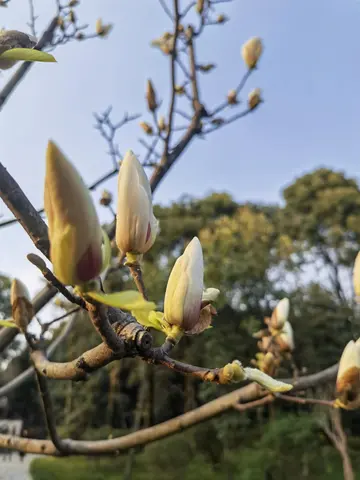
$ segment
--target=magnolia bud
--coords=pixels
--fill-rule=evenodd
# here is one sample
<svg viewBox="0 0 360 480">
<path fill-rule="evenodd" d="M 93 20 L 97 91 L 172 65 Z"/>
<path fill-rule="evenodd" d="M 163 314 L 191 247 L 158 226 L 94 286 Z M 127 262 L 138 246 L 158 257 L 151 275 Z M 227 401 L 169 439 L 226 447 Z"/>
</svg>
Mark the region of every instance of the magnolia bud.
<svg viewBox="0 0 360 480">
<path fill-rule="evenodd" d="M 198 70 L 199 70 L 206 73 L 209 72 L 215 68 L 215 64 L 204 64 L 206 65 L 202 65 L 198 66 Z"/>
<path fill-rule="evenodd" d="M 289 314 L 290 303 L 288 299 L 289 298 L 283 298 L 283 299 L 279 301 L 276 307 L 273 312 L 269 323 L 271 328 L 278 330 L 283 328 L 286 321 L 287 321 Z"/>
<path fill-rule="evenodd" d="M 355 343 L 352 339 L 346 346 L 342 354 L 339 365 L 336 384 L 336 389 L 339 395 L 339 398 L 337 402 L 342 408 L 353 409 L 360 407 L 360 345 L 359 340 Z"/>
<path fill-rule="evenodd" d="M 156 94 L 152 83 L 150 79 L 147 82 L 147 84 L 146 97 L 149 110 L 153 112 L 155 111 L 157 107 Z"/>
<path fill-rule="evenodd" d="M 95 30 L 98 36 L 102 37 L 106 37 L 109 33 L 112 28 L 112 24 L 103 24 L 102 19 L 100 18 L 96 20 Z"/>
<path fill-rule="evenodd" d="M 74 11 L 72 10 L 70 10 L 69 15 L 68 17 L 70 22 L 73 23 L 77 22 L 76 21 L 76 16 Z"/>
<path fill-rule="evenodd" d="M 152 135 L 153 133 L 153 128 L 146 122 L 140 122 L 139 124 L 140 126 L 147 135 Z"/>
<path fill-rule="evenodd" d="M 147 177 L 141 164 L 130 149 L 125 156 L 120 169 L 118 180 L 118 203 L 116 225 L 116 243 L 122 253 L 141 254 L 145 253 L 150 249 L 154 242 L 158 231 L 158 223 L 153 213 L 151 188 Z"/>
<path fill-rule="evenodd" d="M 166 321 L 171 325 L 177 326 L 184 331 L 190 333 L 197 325 L 199 321 L 202 297 L 203 293 L 203 272 L 204 270 L 202 248 L 198 238 L 194 237 L 185 250 L 183 254 L 177 259 L 169 277 L 166 290 L 164 304 L 164 313 Z"/>
<path fill-rule="evenodd" d="M 197 13 L 201 15 L 203 12 L 204 8 L 205 0 L 197 0 L 196 7 L 196 9 Z"/>
<path fill-rule="evenodd" d="M 228 17 L 227 17 L 223 14 L 219 14 L 217 18 L 217 22 L 218 24 L 222 24 L 228 21 Z"/>
<path fill-rule="evenodd" d="M 175 86 L 174 90 L 177 95 L 184 95 L 185 93 L 185 87 L 181 85 L 175 85 Z"/>
<path fill-rule="evenodd" d="M 286 321 L 282 329 L 280 334 L 276 336 L 276 340 L 282 351 L 291 351 L 295 349 L 293 330 L 291 325 L 289 321 Z"/>
<path fill-rule="evenodd" d="M 158 127 L 160 131 L 166 131 L 167 127 L 164 116 L 160 116 L 159 120 L 158 121 Z"/>
<path fill-rule="evenodd" d="M 100 200 L 100 204 L 104 206 L 109 206 L 111 203 L 113 199 L 113 197 L 111 193 L 109 191 L 105 190 L 102 193 Z"/>
<path fill-rule="evenodd" d="M 353 275 L 353 288 L 354 286 L 355 295 L 358 297 L 360 297 L 360 252 L 359 252 L 356 257 L 354 264 Z"/>
<path fill-rule="evenodd" d="M 34 315 L 33 307 L 31 302 L 29 293 L 27 288 L 19 279 L 14 279 L 11 285 L 11 291 L 10 298 L 12 309 L 12 315 L 14 322 L 23 332 L 27 327 L 31 320 Z"/>
<path fill-rule="evenodd" d="M 244 61 L 248 68 L 251 69 L 255 68 L 260 57 L 262 53 L 263 49 L 262 40 L 258 37 L 253 37 L 243 44 L 241 53 Z"/>
<path fill-rule="evenodd" d="M 250 110 L 252 110 L 256 108 L 262 101 L 261 94 L 261 89 L 257 88 L 255 89 L 249 93 L 248 98 L 248 106 Z"/>
<path fill-rule="evenodd" d="M 230 105 L 234 105 L 238 103 L 237 94 L 236 90 L 233 89 L 228 92 L 227 98 L 228 102 Z"/>
<path fill-rule="evenodd" d="M 102 265 L 102 233 L 97 214 L 89 192 L 78 172 L 53 142 L 49 142 L 46 157 L 46 172 L 45 181 L 44 208 L 48 219 L 50 246 L 50 258 L 54 268 L 54 272 L 61 282 L 67 285 L 73 285 L 85 283 L 99 275 Z"/>
<path fill-rule="evenodd" d="M 8 50 L 16 48 L 27 48 L 32 49 L 37 44 L 37 40 L 34 36 L 19 31 L 13 30 L 0 30 L 0 54 Z M 5 70 L 10 68 L 16 64 L 18 60 L 1 59 L 0 55 L 0 69 Z"/>
<path fill-rule="evenodd" d="M 78 5 L 80 3 L 79 0 L 70 0 L 69 5 L 69 7 L 74 7 Z"/>
<path fill-rule="evenodd" d="M 65 22 L 63 17 L 59 16 L 57 20 L 57 24 L 60 29 L 60 30 L 64 31 L 65 29 Z"/>
</svg>

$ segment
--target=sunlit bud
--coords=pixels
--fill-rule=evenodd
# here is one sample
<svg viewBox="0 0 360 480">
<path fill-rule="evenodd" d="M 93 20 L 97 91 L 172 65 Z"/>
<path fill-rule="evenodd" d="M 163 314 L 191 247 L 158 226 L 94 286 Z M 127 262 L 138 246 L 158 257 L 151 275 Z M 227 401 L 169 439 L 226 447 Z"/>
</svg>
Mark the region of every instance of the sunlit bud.
<svg viewBox="0 0 360 480">
<path fill-rule="evenodd" d="M 161 37 L 152 41 L 150 45 L 158 47 L 161 49 L 164 54 L 168 55 L 173 52 L 174 46 L 174 37 L 171 33 L 167 32 L 165 32 Z"/>
<path fill-rule="evenodd" d="M 95 208 L 89 192 L 77 170 L 65 157 L 56 145 L 49 141 L 46 156 L 46 165 L 44 206 L 48 221 L 50 245 L 50 258 L 54 268 L 54 272 L 58 279 L 66 285 L 73 285 L 85 283 L 99 275 L 102 264 L 102 232 Z"/>
<path fill-rule="evenodd" d="M 206 73 L 209 72 L 215 68 L 215 64 L 204 64 L 206 65 L 202 65 L 198 66 L 198 70 L 199 70 Z"/>
<path fill-rule="evenodd" d="M 355 343 L 352 339 L 346 346 L 342 354 L 339 365 L 336 384 L 336 390 L 339 395 L 339 397 L 336 402 L 340 407 L 351 410 L 360 407 L 360 344 L 359 340 Z"/>
<path fill-rule="evenodd" d="M 241 52 L 244 61 L 248 68 L 251 69 L 255 68 L 263 50 L 262 40 L 258 37 L 253 37 L 243 44 Z"/>
<path fill-rule="evenodd" d="M 217 19 L 217 23 L 222 24 L 228 21 L 228 17 L 223 14 L 219 14 L 221 15 L 218 15 Z"/>
<path fill-rule="evenodd" d="M 103 37 L 103 38 L 107 36 L 112 28 L 112 24 L 103 24 L 102 19 L 100 18 L 96 20 L 95 30 L 98 36 Z"/>
<path fill-rule="evenodd" d="M 185 93 L 185 87 L 181 85 L 175 85 L 175 86 L 174 90 L 176 94 L 180 95 L 184 95 Z"/>
<path fill-rule="evenodd" d="M 278 330 L 282 329 L 283 328 L 286 321 L 288 320 L 290 304 L 288 298 L 283 298 L 283 299 L 279 301 L 275 308 L 273 312 L 270 321 L 269 325 L 270 323 L 271 328 Z"/>
<path fill-rule="evenodd" d="M 150 125 L 146 122 L 140 122 L 139 124 L 140 126 L 147 135 L 152 135 L 153 133 L 153 129 L 151 125 Z"/>
<path fill-rule="evenodd" d="M 252 110 L 256 108 L 262 101 L 261 94 L 261 90 L 258 88 L 255 89 L 249 93 L 248 98 L 248 106 L 250 110 Z"/>
<path fill-rule="evenodd" d="M 276 366 L 276 360 L 272 352 L 267 352 L 262 361 L 261 364 L 260 370 L 267 374 L 271 376 L 275 374 Z"/>
<path fill-rule="evenodd" d="M 201 15 L 203 12 L 204 8 L 205 0 L 197 0 L 196 7 L 196 9 L 197 13 Z"/>
<path fill-rule="evenodd" d="M 356 257 L 354 264 L 353 275 L 353 283 L 355 294 L 358 297 L 360 297 L 360 252 L 359 252 Z"/>
<path fill-rule="evenodd" d="M 108 206 L 112 203 L 113 197 L 111 193 L 107 190 L 103 190 L 100 200 L 100 204 L 104 206 Z"/>
<path fill-rule="evenodd" d="M 293 330 L 291 325 L 289 321 L 286 321 L 282 329 L 280 334 L 276 336 L 276 340 L 282 351 L 291 351 L 295 349 Z"/>
<path fill-rule="evenodd" d="M 69 7 L 74 7 L 78 5 L 79 5 L 80 1 L 79 3 L 79 0 L 70 0 L 69 5 Z"/>
<path fill-rule="evenodd" d="M 146 97 L 148 108 L 151 112 L 155 111 L 158 105 L 157 106 L 156 94 L 152 83 L 150 79 L 147 81 Z"/>
<path fill-rule="evenodd" d="M 167 127 L 164 116 L 160 116 L 159 120 L 158 121 L 158 127 L 160 131 L 166 131 Z"/>
<path fill-rule="evenodd" d="M 129 150 L 123 159 L 118 178 L 118 200 L 116 226 L 116 243 L 121 252 L 133 254 L 141 254 L 145 253 L 150 249 L 154 242 L 158 231 L 158 222 L 154 216 L 152 204 L 152 196 L 149 182 L 142 166 L 131 150 Z"/>
<path fill-rule="evenodd" d="M 16 48 L 28 48 L 32 49 L 37 43 L 37 39 L 32 35 L 15 30 L 0 30 L 0 54 L 8 50 Z M 0 70 L 5 70 L 11 68 L 19 61 L 15 60 L 6 59 L 0 57 Z"/>
<path fill-rule="evenodd" d="M 164 303 L 164 312 L 166 321 L 171 325 L 177 326 L 186 332 L 191 332 L 197 325 L 199 321 L 202 297 L 203 293 L 203 274 L 204 270 L 202 248 L 198 238 L 194 237 L 192 241 L 189 243 L 184 252 L 177 260 L 170 274 L 167 285 Z"/>
<path fill-rule="evenodd" d="M 228 102 L 230 105 L 234 105 L 238 103 L 237 94 L 236 90 L 233 89 L 228 92 L 227 98 Z"/>
<path fill-rule="evenodd" d="M 34 314 L 33 308 L 32 304 L 30 300 L 30 296 L 27 287 L 20 280 L 14 279 L 11 285 L 11 289 L 10 300 L 12 308 L 12 315 L 14 323 L 22 330 L 26 330 L 26 329 L 32 318 Z"/>
</svg>

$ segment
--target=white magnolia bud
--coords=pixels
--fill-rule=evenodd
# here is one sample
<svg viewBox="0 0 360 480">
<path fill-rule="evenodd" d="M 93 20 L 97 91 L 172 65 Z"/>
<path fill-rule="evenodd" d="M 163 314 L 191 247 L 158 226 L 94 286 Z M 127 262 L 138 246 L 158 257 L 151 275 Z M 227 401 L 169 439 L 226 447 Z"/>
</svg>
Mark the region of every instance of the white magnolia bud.
<svg viewBox="0 0 360 480">
<path fill-rule="evenodd" d="M 355 294 L 358 297 L 360 297 L 360 252 L 359 252 L 356 257 L 354 264 L 353 275 L 353 283 Z"/>
<path fill-rule="evenodd" d="M 260 88 L 256 88 L 249 93 L 248 98 L 248 106 L 250 110 L 252 110 L 256 108 L 262 101 L 261 94 L 261 90 Z"/>
<path fill-rule="evenodd" d="M 241 53 L 244 61 L 248 68 L 251 69 L 255 68 L 263 50 L 262 40 L 258 37 L 253 37 L 243 44 Z"/>
<path fill-rule="evenodd" d="M 66 285 L 75 285 L 87 282 L 99 275 L 102 267 L 102 233 L 96 210 L 89 192 L 78 172 L 53 142 L 49 142 L 47 150 L 45 183 L 44 206 L 48 221 L 50 245 L 50 258 L 54 268 L 55 275 Z"/>
<path fill-rule="evenodd" d="M 158 230 L 158 222 L 154 216 L 153 212 L 151 188 L 147 177 L 142 166 L 132 151 L 128 151 L 125 156 L 120 169 L 118 180 L 118 202 L 116 224 L 116 243 L 121 252 L 135 254 L 142 254 L 147 252 L 154 243 Z"/>
<path fill-rule="evenodd" d="M 191 332 L 196 326 L 199 321 L 201 305 L 203 293 L 203 276 L 204 270 L 202 248 L 198 238 L 194 237 L 187 247 L 182 255 L 178 258 L 172 270 L 168 280 L 165 296 L 164 305 L 164 312 L 166 321 L 171 325 L 177 326 L 186 332 Z"/>
<path fill-rule="evenodd" d="M 21 330 L 25 330 L 30 322 L 34 314 L 33 307 L 30 298 L 29 292 L 27 288 L 24 283 L 17 279 L 14 279 L 11 285 L 10 300 L 12 308 L 12 315 L 14 322 Z"/>
<path fill-rule="evenodd" d="M 359 339 L 356 343 L 352 340 L 348 342 L 348 343 L 344 349 L 340 360 L 338 372 L 337 376 L 336 387 L 339 394 L 353 387 L 356 387 L 360 389 L 360 346 Z"/>
<path fill-rule="evenodd" d="M 277 338 L 278 342 L 280 346 L 283 351 L 290 351 L 294 350 L 295 346 L 294 341 L 294 336 L 292 327 L 289 321 L 286 321 L 282 329 L 280 334 Z"/>
<path fill-rule="evenodd" d="M 279 301 L 272 314 L 270 322 L 270 326 L 275 329 L 281 329 L 283 328 L 285 323 L 288 319 L 289 313 L 290 303 L 288 298 L 283 298 L 283 299 Z"/>
<path fill-rule="evenodd" d="M 32 49 L 37 43 L 37 39 L 33 36 L 29 34 L 14 30 L 0 30 L 0 53 L 3 53 L 8 50 L 16 48 L 27 48 Z M 0 55 L 0 69 L 4 70 L 8 69 L 12 67 L 18 62 L 17 60 L 3 59 L 2 60 Z"/>
</svg>

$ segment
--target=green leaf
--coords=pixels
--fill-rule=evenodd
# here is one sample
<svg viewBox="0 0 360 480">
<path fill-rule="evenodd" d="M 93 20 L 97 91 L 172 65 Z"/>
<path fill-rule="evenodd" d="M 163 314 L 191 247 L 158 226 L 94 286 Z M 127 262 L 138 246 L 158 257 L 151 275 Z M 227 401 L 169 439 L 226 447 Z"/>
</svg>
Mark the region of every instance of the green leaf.
<svg viewBox="0 0 360 480">
<path fill-rule="evenodd" d="M 112 251 L 111 247 L 111 243 L 109 238 L 105 230 L 103 228 L 102 230 L 103 239 L 102 250 L 102 266 L 101 270 L 102 272 L 109 266 L 111 258 Z"/>
<path fill-rule="evenodd" d="M 51 54 L 41 51 L 32 49 L 22 48 L 14 48 L 4 52 L 0 56 L 4 59 L 25 61 L 36 62 L 36 61 L 41 62 L 56 62 L 56 59 Z"/>
<path fill-rule="evenodd" d="M 143 299 L 142 295 L 136 291 L 129 290 L 110 294 L 106 294 L 99 292 L 91 291 L 86 293 L 86 295 L 103 304 L 117 308 L 131 311 L 140 310 L 145 310 L 149 311 L 155 309 L 156 305 L 154 302 L 150 302 Z"/>
<path fill-rule="evenodd" d="M 163 331 L 163 327 L 161 322 L 159 319 L 157 314 L 164 315 L 160 312 L 151 311 L 145 310 L 135 310 L 131 311 L 131 313 L 136 319 L 139 323 L 145 327 L 151 327 L 157 330 L 162 331 Z"/>
<path fill-rule="evenodd" d="M 11 320 L 0 320 L 0 325 L 1 327 L 18 328 L 16 324 Z"/>
</svg>

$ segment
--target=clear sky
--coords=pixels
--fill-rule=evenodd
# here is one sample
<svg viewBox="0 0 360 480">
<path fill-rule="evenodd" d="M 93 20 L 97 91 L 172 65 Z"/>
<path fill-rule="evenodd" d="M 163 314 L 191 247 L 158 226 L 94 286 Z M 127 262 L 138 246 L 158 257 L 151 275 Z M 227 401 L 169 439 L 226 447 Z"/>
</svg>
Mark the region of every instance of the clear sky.
<svg viewBox="0 0 360 480">
<path fill-rule="evenodd" d="M 196 140 L 173 169 L 156 193 L 154 201 L 164 203 L 176 200 L 184 193 L 200 196 L 212 191 L 228 191 L 238 200 L 277 202 L 281 200 L 281 190 L 296 177 L 319 166 L 326 166 L 341 170 L 352 176 L 359 176 L 360 128 L 360 0 L 235 0 L 230 4 L 219 5 L 219 11 L 227 14 L 231 19 L 225 26 L 208 28 L 199 45 L 199 61 L 203 63 L 215 62 L 218 67 L 214 74 L 203 76 L 202 92 L 205 105 L 211 108 L 224 98 L 228 90 L 235 87 L 245 70 L 240 54 L 241 44 L 253 35 L 260 36 L 265 43 L 265 50 L 257 71 L 248 82 L 245 94 L 256 86 L 262 89 L 265 102 L 255 113 L 209 136 L 206 141 Z M 151 76 L 165 103 L 169 86 L 169 61 L 156 50 L 149 47 L 149 42 L 169 28 L 169 21 L 156 0 L 83 0 L 78 12 L 82 21 L 94 25 L 97 16 L 116 24 L 108 40 L 97 39 L 69 44 L 56 49 L 57 64 L 36 64 L 0 114 L 0 158 L 36 207 L 42 206 L 45 149 L 49 138 L 54 139 L 78 168 L 87 182 L 93 181 L 111 166 L 103 140 L 93 127 L 92 112 L 104 110 L 111 103 L 119 120 L 124 112 L 145 112 L 144 95 L 146 79 Z M 40 285 L 38 274 L 24 256 L 35 249 L 19 225 L 0 230 L 0 271 L 17 276 L 28 284 L 33 294 Z M 0 9 L 1 25 L 9 29 L 27 30 L 28 13 L 26 0 L 12 0 L 8 9 Z M 141 152 L 137 139 L 141 130 L 136 122 L 122 130 L 119 139 L 121 151 L 132 150 Z M 53 10 L 53 2 L 49 0 L 36 0 L 39 30 L 50 20 Z M 6 219 L 10 214 L 4 205 L 0 205 L 0 211 Z M 0 75 L 0 88 L 12 72 Z M 104 186 L 114 190 L 115 179 Z M 108 219 L 104 211 L 100 211 L 102 220 Z M 101 190 L 94 195 L 96 200 Z"/>
</svg>

